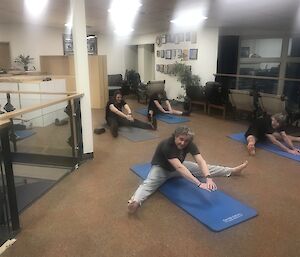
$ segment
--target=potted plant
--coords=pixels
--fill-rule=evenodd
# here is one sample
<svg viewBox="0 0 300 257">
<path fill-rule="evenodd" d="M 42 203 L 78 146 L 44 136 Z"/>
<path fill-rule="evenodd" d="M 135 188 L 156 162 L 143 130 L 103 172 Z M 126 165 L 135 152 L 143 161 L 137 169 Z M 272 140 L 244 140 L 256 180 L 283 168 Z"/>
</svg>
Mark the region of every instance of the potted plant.
<svg viewBox="0 0 300 257">
<path fill-rule="evenodd" d="M 183 88 L 185 92 L 185 94 L 186 95 L 179 97 L 184 99 L 184 108 L 185 110 L 189 110 L 191 105 L 191 98 L 188 93 L 190 88 L 195 87 L 201 88 L 200 87 L 200 77 L 197 75 L 193 75 L 191 71 L 191 66 L 181 63 L 176 63 L 174 69 L 174 74 L 178 77 L 178 81 L 182 82 L 181 83 L 181 88 Z"/>
<path fill-rule="evenodd" d="M 35 59 L 33 58 L 28 55 L 27 56 L 20 54 L 20 55 L 16 57 L 14 62 L 23 65 L 24 70 L 27 71 L 28 71 L 28 65 Z"/>
</svg>

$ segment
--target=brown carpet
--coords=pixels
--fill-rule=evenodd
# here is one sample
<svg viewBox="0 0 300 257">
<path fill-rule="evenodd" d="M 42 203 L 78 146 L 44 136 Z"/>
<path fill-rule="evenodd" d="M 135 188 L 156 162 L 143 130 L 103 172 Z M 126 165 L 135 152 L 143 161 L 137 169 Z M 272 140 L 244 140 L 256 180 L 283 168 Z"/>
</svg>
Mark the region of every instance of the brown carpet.
<svg viewBox="0 0 300 257">
<path fill-rule="evenodd" d="M 160 138 L 143 142 L 134 143 L 122 137 L 115 139 L 107 132 L 101 135 L 94 135 L 94 160 L 86 162 L 76 171 L 70 174 L 45 195 L 20 215 L 22 230 L 17 236 L 17 242 L 2 255 L 6 257 L 51 257 L 56 256 L 81 257 L 115 257 L 120 256 L 129 257 L 133 256 L 142 257 L 190 257 L 194 256 L 217 257 L 300 257 L 300 192 L 299 188 L 300 174 L 299 163 L 259 149 L 255 157 L 248 157 L 245 146 L 226 137 L 229 134 L 245 130 L 245 123 L 221 119 L 221 116 L 210 117 L 199 111 L 192 114 L 189 124 L 197 134 L 195 140 L 200 146 L 201 153 L 208 163 L 231 165 L 239 164 L 247 158 L 250 164 L 242 177 L 214 179 L 219 188 L 236 198 L 248 204 L 259 212 L 258 217 L 219 233 L 212 232 L 176 206 L 159 193 L 155 193 L 142 207 L 136 216 L 127 215 L 127 201 L 138 185 L 140 179 L 128 169 L 134 164 L 149 161 L 158 142 L 172 133 L 176 126 L 158 122 Z M 104 111 L 93 111 L 94 128 L 103 123 Z M 142 106 L 133 100 L 128 100 L 133 109 Z"/>
</svg>

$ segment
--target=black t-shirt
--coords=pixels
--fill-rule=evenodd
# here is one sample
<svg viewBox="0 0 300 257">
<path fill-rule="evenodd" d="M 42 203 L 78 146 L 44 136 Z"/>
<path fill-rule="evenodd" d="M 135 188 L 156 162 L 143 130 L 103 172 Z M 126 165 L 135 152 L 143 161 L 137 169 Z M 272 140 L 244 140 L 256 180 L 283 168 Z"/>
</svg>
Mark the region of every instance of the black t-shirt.
<svg viewBox="0 0 300 257">
<path fill-rule="evenodd" d="M 150 97 L 149 103 L 148 106 L 148 110 L 154 110 L 158 109 L 154 102 L 155 100 L 159 102 L 159 104 L 162 104 L 162 101 L 166 101 L 167 99 L 166 94 L 164 93 L 160 93 L 156 92 L 158 93 L 153 93 Z"/>
<path fill-rule="evenodd" d="M 113 99 L 111 99 L 107 102 L 106 109 L 106 119 L 107 121 L 108 117 L 118 117 L 118 115 L 110 110 L 109 106 L 112 104 L 120 111 L 122 112 L 123 107 L 126 105 L 126 102 L 122 99 L 120 103 L 115 102 Z"/>
<path fill-rule="evenodd" d="M 265 117 L 263 118 L 259 118 L 254 121 L 249 128 L 246 133 L 246 138 L 248 135 L 252 135 L 254 136 L 259 140 L 265 140 L 265 135 L 268 134 L 272 134 L 275 132 L 279 132 L 285 131 L 285 126 L 281 126 L 275 129 L 272 126 L 272 121 L 270 117 Z"/>
<path fill-rule="evenodd" d="M 187 154 L 188 153 L 192 154 L 193 156 L 199 154 L 200 152 L 197 146 L 192 142 L 191 142 L 183 149 L 182 150 L 178 149 L 175 143 L 175 138 L 173 137 L 169 137 L 171 138 L 166 139 L 159 143 L 157 147 L 151 162 L 152 165 L 158 165 L 165 169 L 169 171 L 173 171 L 175 170 L 173 166 L 169 163 L 168 159 L 178 158 L 182 164 L 183 160 L 184 161 Z"/>
</svg>

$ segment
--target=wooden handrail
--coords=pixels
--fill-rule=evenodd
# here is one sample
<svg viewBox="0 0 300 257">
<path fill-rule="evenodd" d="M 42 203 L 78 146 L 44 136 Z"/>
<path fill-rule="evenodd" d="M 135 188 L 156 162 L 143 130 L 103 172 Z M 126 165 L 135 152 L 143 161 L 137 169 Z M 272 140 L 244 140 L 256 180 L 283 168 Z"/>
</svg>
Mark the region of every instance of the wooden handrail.
<svg viewBox="0 0 300 257">
<path fill-rule="evenodd" d="M 0 115 L 0 121 L 2 121 L 10 119 L 18 116 L 22 114 L 34 111 L 40 109 L 44 108 L 63 102 L 82 97 L 84 94 L 82 93 L 80 94 L 76 94 L 69 96 L 64 97 L 59 99 L 47 102 L 48 103 L 34 105 L 30 107 L 24 108 L 10 112 L 3 114 Z"/>
<path fill-rule="evenodd" d="M 300 82 L 300 79 L 283 78 L 279 77 L 274 77 L 258 76 L 247 75 L 231 74 L 227 74 L 217 73 L 212 75 L 217 76 L 229 77 L 240 78 L 244 78 L 255 79 L 259 79 L 276 80 L 281 80 L 292 81 L 296 81 Z"/>
<path fill-rule="evenodd" d="M 65 92 L 53 92 L 37 91 L 16 91 L 4 90 L 0 90 L 0 93 L 4 93 L 17 94 L 40 94 L 57 95 L 73 95 L 77 93 L 78 92 L 73 91 Z"/>
</svg>

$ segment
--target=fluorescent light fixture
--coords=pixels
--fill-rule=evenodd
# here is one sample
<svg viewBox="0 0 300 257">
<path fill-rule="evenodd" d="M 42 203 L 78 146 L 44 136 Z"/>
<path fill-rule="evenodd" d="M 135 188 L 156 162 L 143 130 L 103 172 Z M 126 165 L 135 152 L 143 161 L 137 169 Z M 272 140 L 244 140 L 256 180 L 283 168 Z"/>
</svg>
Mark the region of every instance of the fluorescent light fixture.
<svg viewBox="0 0 300 257">
<path fill-rule="evenodd" d="M 203 15 L 203 11 L 199 9 L 197 9 L 195 10 L 187 11 L 178 15 L 175 19 L 171 20 L 170 22 L 178 26 L 183 27 L 187 27 L 196 26 L 198 25 L 202 22 L 207 19 L 207 17 Z"/>
<path fill-rule="evenodd" d="M 118 35 L 119 36 L 126 36 L 130 34 L 130 33 L 134 31 L 134 29 L 132 28 L 118 28 L 114 30 L 114 33 Z"/>
<path fill-rule="evenodd" d="M 119 35 L 127 35 L 134 31 L 133 26 L 134 20 L 138 10 L 142 5 L 139 0 L 114 0 L 111 5 L 110 9 L 108 11 L 110 15 L 110 18 L 113 24 L 114 28 L 114 32 Z"/>
<path fill-rule="evenodd" d="M 48 3 L 48 0 L 25 0 L 25 6 L 29 14 L 33 17 L 37 17 L 41 15 L 45 9 Z"/>
<path fill-rule="evenodd" d="M 65 25 L 64 26 L 68 28 L 72 28 L 72 23 L 65 23 Z"/>
</svg>

